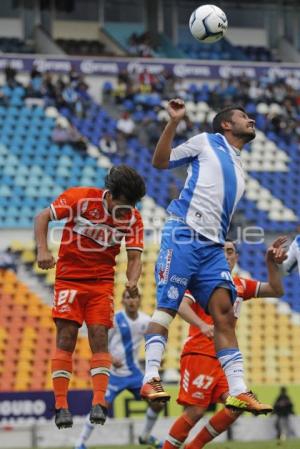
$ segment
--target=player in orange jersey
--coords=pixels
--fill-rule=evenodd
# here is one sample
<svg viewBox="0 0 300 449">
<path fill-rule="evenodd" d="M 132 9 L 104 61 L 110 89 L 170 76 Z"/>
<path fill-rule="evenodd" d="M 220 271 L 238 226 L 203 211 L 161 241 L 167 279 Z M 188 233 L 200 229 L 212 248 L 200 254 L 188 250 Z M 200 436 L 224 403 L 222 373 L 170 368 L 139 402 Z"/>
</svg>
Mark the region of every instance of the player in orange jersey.
<svg viewBox="0 0 300 449">
<path fill-rule="evenodd" d="M 181 378 L 179 394 L 177 402 L 185 407 L 185 411 L 175 422 L 172 426 L 163 447 L 165 449 L 173 449 L 181 447 L 193 426 L 202 418 L 209 405 L 218 402 L 225 403 L 229 393 L 228 384 L 223 370 L 217 358 L 213 341 L 213 320 L 201 307 L 187 291 L 179 309 L 180 315 L 190 323 L 189 335 L 182 352 L 180 367 Z M 256 280 L 237 277 L 232 278 L 237 290 L 237 297 L 234 307 L 234 314 L 238 319 L 242 302 L 255 297 L 280 297 L 284 293 L 282 285 L 280 272 L 275 261 L 280 264 L 286 256 L 282 247 L 287 240 L 283 237 L 278 237 L 266 252 L 266 263 L 268 271 L 268 282 L 261 282 Z M 213 416 L 208 423 L 196 436 L 193 440 L 186 445 L 184 449 L 199 449 L 225 430 L 239 417 L 242 411 L 226 407 Z M 238 259 L 238 254 L 234 243 L 226 240 L 224 248 L 225 255 L 231 272 Z"/>
<path fill-rule="evenodd" d="M 104 424 L 107 413 L 104 396 L 107 388 L 112 358 L 108 352 L 108 329 L 112 327 L 114 311 L 113 304 L 114 271 L 115 259 L 120 250 L 121 241 L 125 239 L 128 259 L 126 272 L 127 278 L 126 288 L 132 297 L 138 294 L 137 283 L 141 273 L 141 256 L 143 248 L 143 225 L 141 215 L 135 207 L 136 203 L 145 195 L 145 183 L 137 172 L 128 166 L 122 165 L 111 169 L 105 180 L 105 190 L 94 187 L 74 187 L 63 192 L 50 206 L 37 215 L 35 222 L 35 235 L 37 247 L 37 260 L 39 268 L 50 269 L 56 265 L 56 277 L 54 289 L 54 302 L 52 312 L 57 331 L 56 350 L 52 360 L 52 374 L 56 411 L 55 422 L 58 428 L 71 427 L 73 422 L 71 413 L 68 408 L 67 393 L 72 370 L 72 355 L 76 345 L 78 330 L 84 321 L 87 325 L 89 341 L 92 354 L 90 373 L 92 377 L 93 391 L 93 398 L 90 421 L 96 424 Z M 62 237 L 57 264 L 48 248 L 47 241 L 49 221 L 66 219 Z"/>
</svg>

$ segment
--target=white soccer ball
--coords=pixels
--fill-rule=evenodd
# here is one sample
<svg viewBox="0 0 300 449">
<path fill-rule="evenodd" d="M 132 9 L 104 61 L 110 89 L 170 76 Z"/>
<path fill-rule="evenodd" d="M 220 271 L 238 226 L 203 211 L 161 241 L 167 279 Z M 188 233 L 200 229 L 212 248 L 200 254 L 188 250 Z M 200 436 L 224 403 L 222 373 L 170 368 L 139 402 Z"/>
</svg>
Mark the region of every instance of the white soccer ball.
<svg viewBox="0 0 300 449">
<path fill-rule="evenodd" d="M 190 31 L 195 38 L 196 39 L 204 43 L 212 43 L 217 41 L 221 39 L 224 35 L 228 27 L 228 23 L 226 15 L 219 7 L 212 5 L 203 5 L 194 10 L 190 17 L 189 22 Z"/>
</svg>

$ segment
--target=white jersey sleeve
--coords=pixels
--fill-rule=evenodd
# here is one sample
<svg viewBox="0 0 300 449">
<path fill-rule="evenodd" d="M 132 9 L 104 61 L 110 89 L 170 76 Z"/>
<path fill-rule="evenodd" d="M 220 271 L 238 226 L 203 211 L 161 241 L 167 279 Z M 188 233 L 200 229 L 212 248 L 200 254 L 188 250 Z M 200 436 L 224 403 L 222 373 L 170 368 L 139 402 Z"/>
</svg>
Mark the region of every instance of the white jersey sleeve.
<svg viewBox="0 0 300 449">
<path fill-rule="evenodd" d="M 182 144 L 178 145 L 177 147 L 173 148 L 170 155 L 169 168 L 173 168 L 182 165 L 188 164 L 196 157 L 201 153 L 201 149 L 203 142 L 204 133 L 195 136 L 191 138 Z"/>
<path fill-rule="evenodd" d="M 290 246 L 290 247 L 287 254 L 288 258 L 283 262 L 282 267 L 282 271 L 284 275 L 288 275 L 292 273 L 296 268 L 298 265 L 299 274 L 300 276 L 300 234 L 296 236 L 296 237 Z"/>
</svg>

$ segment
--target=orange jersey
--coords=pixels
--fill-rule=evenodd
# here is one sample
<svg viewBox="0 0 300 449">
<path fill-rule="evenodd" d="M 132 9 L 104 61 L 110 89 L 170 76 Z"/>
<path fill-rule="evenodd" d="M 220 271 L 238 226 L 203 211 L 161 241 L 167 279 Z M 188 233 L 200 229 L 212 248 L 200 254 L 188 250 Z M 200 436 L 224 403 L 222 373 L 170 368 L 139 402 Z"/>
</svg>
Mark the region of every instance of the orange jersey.
<svg viewBox="0 0 300 449">
<path fill-rule="evenodd" d="M 216 357 L 216 354 L 213 340 L 210 339 L 201 332 L 198 327 L 190 324 L 189 330 L 189 334 L 182 351 L 182 356 L 193 353 L 202 354 L 212 357 Z M 252 279 L 247 279 L 236 277 L 234 277 L 233 280 L 237 290 L 236 306 L 237 312 L 235 312 L 236 316 L 239 311 L 240 302 L 257 296 L 258 294 L 260 282 Z M 212 325 L 213 321 L 210 315 L 206 314 L 202 307 L 198 304 L 195 301 L 192 307 L 195 313 L 206 323 Z M 186 295 L 194 300 L 188 291 Z"/>
<path fill-rule="evenodd" d="M 53 220 L 67 219 L 63 231 L 56 269 L 56 279 L 75 280 L 89 279 L 100 280 L 112 280 L 114 276 L 115 259 L 120 251 L 121 242 L 125 237 L 126 249 L 143 250 L 143 224 L 141 216 L 137 209 L 128 209 L 128 215 L 117 221 L 107 210 L 105 197 L 107 190 L 91 187 L 74 187 L 63 192 L 50 206 L 51 214 Z"/>
</svg>

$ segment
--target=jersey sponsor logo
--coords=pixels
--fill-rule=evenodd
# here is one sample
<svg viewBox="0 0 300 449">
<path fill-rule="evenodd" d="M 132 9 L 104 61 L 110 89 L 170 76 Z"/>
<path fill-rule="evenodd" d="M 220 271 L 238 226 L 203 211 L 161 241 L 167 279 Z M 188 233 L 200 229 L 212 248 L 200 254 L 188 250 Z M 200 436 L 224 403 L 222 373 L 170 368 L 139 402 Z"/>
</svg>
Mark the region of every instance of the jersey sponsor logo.
<svg viewBox="0 0 300 449">
<path fill-rule="evenodd" d="M 116 230 L 116 229 L 104 224 L 95 224 L 87 220 L 82 217 L 78 217 L 74 226 L 73 231 L 83 236 L 87 237 L 102 246 L 107 247 L 115 246 L 120 244 L 124 235 L 124 233 Z"/>
<path fill-rule="evenodd" d="M 170 299 L 177 300 L 179 297 L 179 291 L 177 287 L 173 286 L 171 286 L 168 291 L 167 294 L 168 298 Z"/>
<path fill-rule="evenodd" d="M 204 398 L 204 394 L 201 392 L 198 391 L 194 393 L 193 392 L 192 397 L 193 397 L 197 399 L 202 399 Z"/>
<path fill-rule="evenodd" d="M 186 287 L 188 283 L 188 279 L 184 277 L 180 277 L 176 275 L 172 275 L 170 279 L 171 282 L 181 285 L 185 287 Z"/>
<path fill-rule="evenodd" d="M 159 285 L 166 284 L 168 281 L 169 276 L 170 268 L 172 257 L 173 250 L 172 249 L 168 249 L 166 252 L 165 259 L 164 263 L 162 263 L 159 265 L 159 269 L 158 273 L 159 281 L 158 283 Z"/>
</svg>

